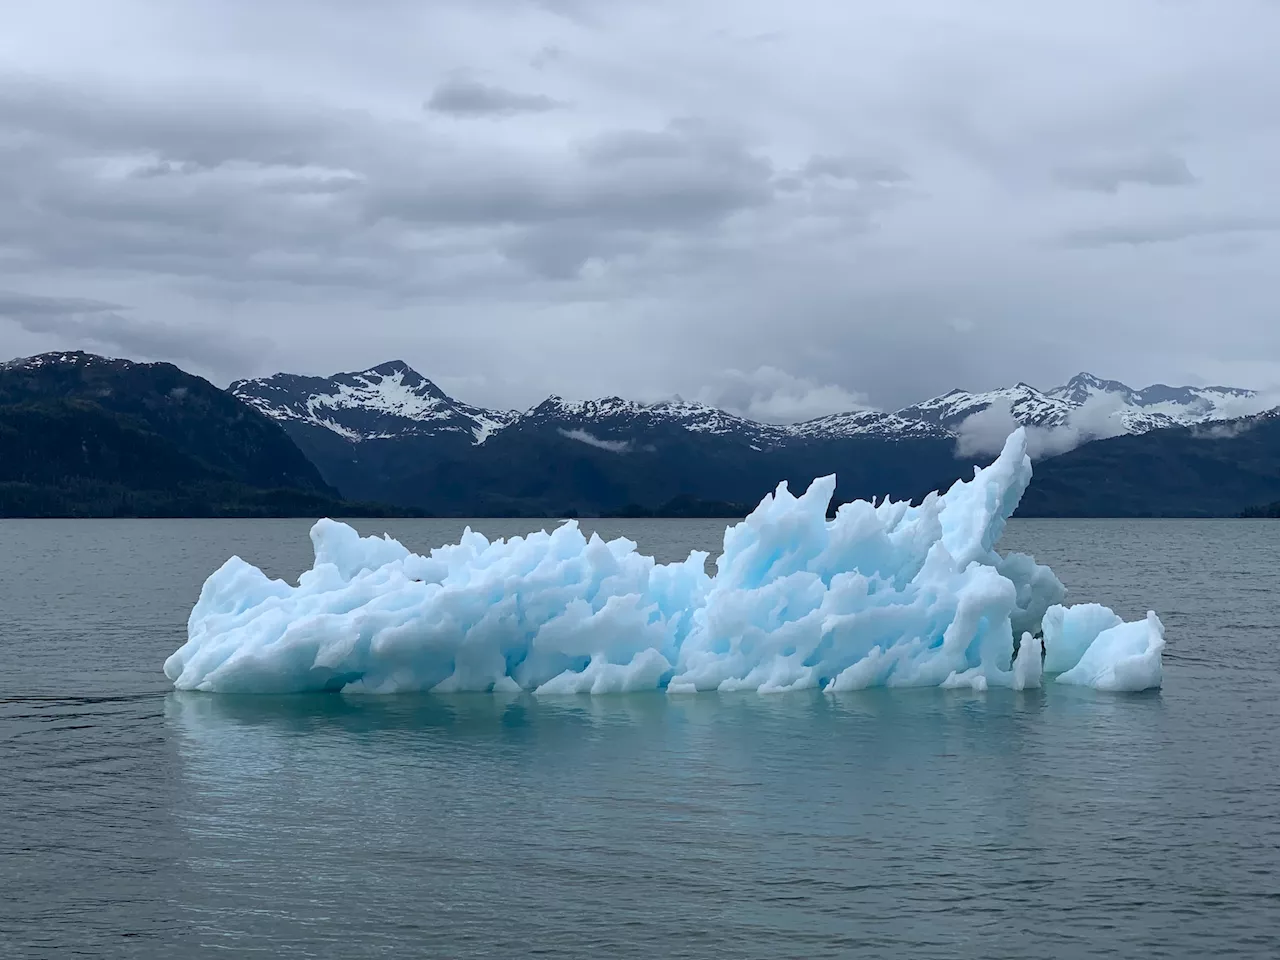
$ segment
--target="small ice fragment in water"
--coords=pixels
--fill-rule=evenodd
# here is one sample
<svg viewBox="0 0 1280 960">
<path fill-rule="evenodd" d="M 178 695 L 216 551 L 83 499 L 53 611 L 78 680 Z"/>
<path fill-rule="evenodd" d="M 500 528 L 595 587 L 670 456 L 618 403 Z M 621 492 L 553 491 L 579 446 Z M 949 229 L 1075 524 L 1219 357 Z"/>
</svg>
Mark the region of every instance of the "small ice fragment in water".
<svg viewBox="0 0 1280 960">
<path fill-rule="evenodd" d="M 1154 612 L 1148 612 L 1145 621 L 1116 624 L 1098 634 L 1074 666 L 1057 677 L 1058 682 L 1082 685 L 1109 691 L 1138 691 L 1161 686 L 1162 680 L 1162 652 L 1165 645 L 1163 626 Z"/>
</svg>

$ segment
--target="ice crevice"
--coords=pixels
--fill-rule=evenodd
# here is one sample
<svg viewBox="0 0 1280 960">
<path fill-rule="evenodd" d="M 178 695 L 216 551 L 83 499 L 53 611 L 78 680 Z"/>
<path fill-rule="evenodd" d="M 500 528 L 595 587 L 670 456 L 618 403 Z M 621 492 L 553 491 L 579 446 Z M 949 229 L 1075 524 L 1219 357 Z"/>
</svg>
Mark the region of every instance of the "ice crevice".
<svg viewBox="0 0 1280 960">
<path fill-rule="evenodd" d="M 995 548 L 1032 475 L 1024 430 L 1013 432 L 995 462 L 920 503 L 852 501 L 827 520 L 835 477 L 818 478 L 798 497 L 781 484 L 744 521 L 728 527 L 711 575 L 700 551 L 677 563 L 659 564 L 628 540 L 585 537 L 576 522 L 504 541 L 466 530 L 458 542 L 417 555 L 389 536 L 361 538 L 350 526 L 322 519 L 311 530 L 315 561 L 292 586 L 233 556 L 208 578 L 189 617 L 187 640 L 163 665 L 178 689 L 229 693 L 471 691 L 598 694 L 665 688 L 669 694 L 745 690 L 767 693 L 814 688 L 835 693 L 875 686 L 1036 688 L 1046 679 L 1111 691 L 1136 691 L 1161 686 L 1164 630 L 1155 612 L 1129 623 L 1097 603 L 1063 607 L 1066 590 L 1051 569 L 1022 554 L 1000 555 Z"/>
</svg>

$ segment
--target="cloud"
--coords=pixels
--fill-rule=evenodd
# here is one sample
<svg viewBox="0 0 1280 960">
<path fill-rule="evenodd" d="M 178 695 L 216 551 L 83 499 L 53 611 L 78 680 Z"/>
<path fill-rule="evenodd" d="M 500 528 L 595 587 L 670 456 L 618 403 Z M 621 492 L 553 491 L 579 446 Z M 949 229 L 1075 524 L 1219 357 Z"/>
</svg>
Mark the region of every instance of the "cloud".
<svg viewBox="0 0 1280 960">
<path fill-rule="evenodd" d="M 540 94 L 524 94 L 461 77 L 454 77 L 443 82 L 435 89 L 425 105 L 429 111 L 465 118 L 510 116 L 525 113 L 542 113 L 564 107 L 564 103 Z"/>
<path fill-rule="evenodd" d="M 770 366 L 762 366 L 752 371 L 726 370 L 721 373 L 715 384 L 700 389 L 696 399 L 749 419 L 770 423 L 794 423 L 831 414 L 868 408 L 865 396 L 834 384 L 822 384 Z"/>
<path fill-rule="evenodd" d="M 258 357 L 271 349 L 270 344 L 260 339 L 244 338 L 192 325 L 174 326 L 136 319 L 120 312 L 128 308 L 100 301 L 58 297 L 45 297 L 0 290 L 0 317 L 10 320 L 29 333 L 46 336 L 72 346 L 86 346 L 134 359 L 170 361 L 209 370 L 234 371 L 255 365 Z"/>
<path fill-rule="evenodd" d="M 565 59 L 565 50 L 554 44 L 547 44 L 537 50 L 530 59 L 530 65 L 537 70 L 542 70 Z"/>
<path fill-rule="evenodd" d="M 612 441 L 599 438 L 587 431 L 581 429 L 567 430 L 559 429 L 559 433 L 566 437 L 600 449 L 615 453 L 627 453 L 631 451 L 633 445 L 628 441 Z"/>
<path fill-rule="evenodd" d="M 767 161 L 752 155 L 745 145 L 696 124 L 674 123 L 660 130 L 613 130 L 582 143 L 573 158 L 554 168 L 476 157 L 474 164 L 451 166 L 445 178 L 398 183 L 370 193 L 371 214 L 380 219 L 435 226 L 495 227 L 569 223 L 597 231 L 693 229 L 715 223 L 740 210 L 772 201 L 771 168 Z"/>
<path fill-rule="evenodd" d="M 1034 461 L 1064 453 L 1092 440 L 1118 436 L 1127 432 L 1118 414 L 1124 404 L 1123 397 L 1111 394 L 1097 394 L 1070 412 L 1065 423 L 1052 426 L 1032 426 L 1027 428 L 1028 452 Z M 999 452 L 1008 436 L 1019 426 L 1008 402 L 994 404 L 966 418 L 957 426 L 956 456 L 965 457 L 994 454 Z"/>
<path fill-rule="evenodd" d="M 1280 353 L 1270 266 L 1277 252 L 1275 168 L 1280 161 L 1276 4 L 1208 4 L 1091 0 L 1045 8 L 1015 3 L 846 4 L 801 0 L 785 5 L 567 0 L 387 0 L 372 18 L 358 4 L 192 0 L 160 18 L 147 0 L 47 0 L 6 16 L 0 52 L 0 286 L 131 305 L 115 315 L 167 328 L 225 331 L 226 343 L 271 342 L 283 368 L 324 371 L 401 356 L 428 372 L 487 375 L 477 403 L 524 408 L 550 394 L 692 395 L 727 370 L 777 369 L 893 409 L 960 385 L 980 390 L 1022 380 L 1053 383 L 1102 361 L 1122 379 L 1152 383 Z M 54 337 L 0 324 L 0 353 Z M 236 347 L 223 361 L 256 365 L 264 354 Z M 105 337 L 107 322 L 77 316 L 75 329 Z"/>
<path fill-rule="evenodd" d="M 896 184 L 910 180 L 905 170 L 897 164 L 886 159 L 861 155 L 815 155 L 808 160 L 801 171 L 807 177 L 827 177 L 839 180 L 852 180 L 876 183 Z"/>
<path fill-rule="evenodd" d="M 1216 440 L 1225 439 L 1233 439 L 1251 431 L 1258 425 L 1257 421 L 1249 419 L 1241 419 L 1222 422 L 1215 422 L 1201 426 L 1193 427 L 1191 431 L 1193 437 L 1200 439 Z"/>
<path fill-rule="evenodd" d="M 240 161 L 283 167 L 305 167 L 318 157 L 347 150 L 346 135 L 362 123 L 361 115 L 331 107 L 276 102 L 265 96 L 255 102 L 233 87 L 214 87 L 198 94 L 105 84 L 93 85 L 39 79 L 0 73 L 0 127 L 24 136 L 6 144 L 5 167 L 41 156 L 51 149 L 81 160 L 98 157 L 100 164 L 86 164 L 75 172 L 85 177 L 106 172 L 100 162 L 111 158 L 144 157 L 151 150 L 153 159 L 170 160 L 190 172 Z"/>
<path fill-rule="evenodd" d="M 519 152 L 465 147 L 440 150 L 429 132 L 382 127 L 358 113 L 310 110 L 296 117 L 256 103 L 214 99 L 203 114 L 210 130 L 177 115 L 170 105 L 141 96 L 23 83 L 7 91 L 0 83 L 0 126 L 20 131 L 27 145 L 0 165 L 0 247 L 12 244 L 25 268 L 109 269 L 249 286 L 344 288 L 420 296 L 458 287 L 479 267 L 495 282 L 518 282 L 523 269 L 549 279 L 572 278 L 586 261 L 642 249 L 663 235 L 713 230 L 734 213 L 773 202 L 772 166 L 740 139 L 699 121 L 677 120 L 653 129 L 606 130 L 585 137 L 558 163 L 528 163 Z M 415 150 L 424 158 L 405 164 Z"/>
<path fill-rule="evenodd" d="M 1064 244 L 1071 247 L 1094 248 L 1113 246 L 1142 246 L 1177 242 L 1195 238 L 1225 234 L 1269 232 L 1280 230 L 1280 217 L 1261 215 L 1189 215 L 1143 223 L 1109 225 L 1068 231 L 1061 236 Z"/>
<path fill-rule="evenodd" d="M 40 296 L 11 291 L 0 290 L 0 316 L 12 319 L 28 319 L 83 314 L 109 313 L 123 309 L 120 305 L 91 299 Z"/>
<path fill-rule="evenodd" d="M 1273 387 L 1269 389 L 1261 390 L 1251 395 L 1232 397 L 1220 402 L 1217 407 L 1219 420 L 1232 420 L 1251 417 L 1280 407 L 1280 391 Z"/>
<path fill-rule="evenodd" d="M 1097 158 L 1060 166 L 1053 173 L 1061 185 L 1074 189 L 1115 194 L 1121 187 L 1128 185 L 1143 185 L 1159 187 L 1176 187 L 1193 185 L 1198 181 L 1184 159 L 1174 153 L 1156 151 L 1128 157 Z"/>
<path fill-rule="evenodd" d="M 607 261 L 619 256 L 642 251 L 645 245 L 643 239 L 624 230 L 610 232 L 572 223 L 532 227 L 515 233 L 501 245 L 504 256 L 523 265 L 537 275 L 548 279 L 569 281 L 577 278 L 590 261 Z"/>
</svg>

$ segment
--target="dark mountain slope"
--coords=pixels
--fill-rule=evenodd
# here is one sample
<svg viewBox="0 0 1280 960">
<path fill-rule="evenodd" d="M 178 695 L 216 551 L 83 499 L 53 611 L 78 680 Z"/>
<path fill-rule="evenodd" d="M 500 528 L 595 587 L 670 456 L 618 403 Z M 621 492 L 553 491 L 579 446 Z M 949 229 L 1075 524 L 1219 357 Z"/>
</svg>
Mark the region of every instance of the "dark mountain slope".
<svg viewBox="0 0 1280 960">
<path fill-rule="evenodd" d="M 0 405 L 65 401 L 79 401 L 115 415 L 171 444 L 176 450 L 232 480 L 260 487 L 288 487 L 331 495 L 336 492 L 323 481 L 317 469 L 288 438 L 279 425 L 212 384 L 168 364 L 142 364 L 77 352 L 42 355 L 0 366 Z"/>
<path fill-rule="evenodd" d="M 44 355 L 0 366 L 0 516 L 269 516 L 385 512 L 342 501 L 277 424 L 208 383 L 167 364 L 137 364 L 78 353 Z"/>
<path fill-rule="evenodd" d="M 784 480 L 798 493 L 816 476 L 837 474 L 836 501 L 885 496 L 914 499 L 972 473 L 972 464 L 954 457 L 954 439 L 944 432 L 908 432 L 892 437 L 832 429 L 806 430 L 753 423 L 704 405 L 679 401 L 643 405 L 617 398 L 572 403 L 554 398 L 519 416 L 462 405 L 399 362 L 329 380 L 278 377 L 241 383 L 248 404 L 168 364 L 141 364 L 68 352 L 0 365 L 0 516 L 179 516 L 428 513 L 442 515 L 646 515 L 670 511 L 692 516 L 741 512 Z M 1280 410 L 1249 418 L 1172 427 L 1090 443 L 1039 464 L 1018 514 L 1025 516 L 1230 516 L 1280 500 Z M 1188 408 L 1233 401 L 1241 391 L 1186 390 L 1187 397 L 1152 396 L 1148 419 L 1171 416 L 1162 404 Z M 393 509 L 341 501 L 335 486 L 349 497 L 397 504 Z M 1115 386 L 1082 378 L 1075 385 L 1090 395 Z M 953 420 L 956 394 L 943 398 Z"/>
<path fill-rule="evenodd" d="M 876 496 L 917 497 L 972 470 L 954 459 L 952 440 L 887 441 L 874 438 L 854 438 L 831 442 L 797 441 L 760 450 L 728 438 L 654 431 L 634 440 L 619 437 L 579 439 L 557 430 L 517 424 L 460 456 L 434 459 L 386 486 L 384 499 L 443 515 L 594 515 L 655 510 L 682 497 L 685 510 L 698 511 L 697 501 L 754 505 L 784 479 L 795 493 L 802 491 L 815 476 L 837 473 L 839 500 Z"/>
<path fill-rule="evenodd" d="M 1146 433 L 1095 441 L 1036 464 L 1034 478 L 1019 507 L 1018 516 L 1103 517 L 1167 517 L 1236 516 L 1247 508 L 1280 500 L 1280 411 L 1271 411 L 1258 416 L 1204 426 L 1164 428 Z"/>
</svg>

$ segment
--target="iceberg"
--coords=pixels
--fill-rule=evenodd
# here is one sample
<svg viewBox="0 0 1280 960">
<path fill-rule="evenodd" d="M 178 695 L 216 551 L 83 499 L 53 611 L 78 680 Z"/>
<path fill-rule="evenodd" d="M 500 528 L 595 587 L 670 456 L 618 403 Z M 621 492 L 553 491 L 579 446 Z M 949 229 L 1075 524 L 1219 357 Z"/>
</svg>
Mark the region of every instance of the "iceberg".
<svg viewBox="0 0 1280 960">
<path fill-rule="evenodd" d="M 693 551 L 684 562 L 659 564 L 629 540 L 586 537 L 576 522 L 504 541 L 466 530 L 458 542 L 417 555 L 389 536 L 361 538 L 351 527 L 325 518 L 311 528 L 315 562 L 292 586 L 234 556 L 208 578 L 190 615 L 187 640 L 163 665 L 177 689 L 229 693 L 343 692 L 381 694 L 414 691 L 532 692 L 539 695 L 665 690 L 670 696 L 705 691 L 849 691 L 875 686 L 1027 689 L 1046 679 L 1111 691 L 1135 691 L 1160 686 L 1163 628 L 1155 614 L 1130 624 L 1098 604 L 1063 607 L 1066 589 L 1049 568 L 1022 554 L 1000 555 L 995 548 L 1032 475 L 1025 430 L 1017 430 L 992 464 L 919 503 L 855 501 L 826 517 L 836 478 L 818 478 L 798 497 L 783 482 L 743 521 L 726 529 L 721 553 L 707 573 L 708 554 Z"/>
</svg>

